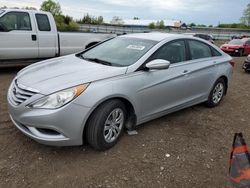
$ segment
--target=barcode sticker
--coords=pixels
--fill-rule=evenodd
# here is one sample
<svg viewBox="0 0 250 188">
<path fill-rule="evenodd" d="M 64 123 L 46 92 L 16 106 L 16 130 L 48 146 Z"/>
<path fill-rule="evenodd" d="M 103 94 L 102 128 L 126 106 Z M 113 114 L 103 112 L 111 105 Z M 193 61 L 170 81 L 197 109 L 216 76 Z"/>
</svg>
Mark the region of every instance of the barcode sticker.
<svg viewBox="0 0 250 188">
<path fill-rule="evenodd" d="M 126 47 L 129 49 L 138 50 L 144 50 L 145 46 L 134 45 L 130 45 Z"/>
</svg>

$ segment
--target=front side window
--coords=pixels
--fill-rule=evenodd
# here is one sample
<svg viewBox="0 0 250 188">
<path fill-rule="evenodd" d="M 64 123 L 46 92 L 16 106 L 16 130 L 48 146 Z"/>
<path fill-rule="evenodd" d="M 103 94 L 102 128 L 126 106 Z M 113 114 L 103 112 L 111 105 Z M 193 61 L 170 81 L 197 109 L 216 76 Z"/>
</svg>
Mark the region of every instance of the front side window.
<svg viewBox="0 0 250 188">
<path fill-rule="evenodd" d="M 113 66 L 128 66 L 136 62 L 137 61 L 156 44 L 157 44 L 157 41 L 142 39 L 137 38 L 121 37 L 117 37 L 115 38 L 107 41 L 96 46 L 89 50 L 78 55 L 84 59 L 96 62 L 107 62 Z"/>
<path fill-rule="evenodd" d="M 32 30 L 31 25 L 30 17 L 28 13 L 22 12 L 10 12 L 8 13 L 7 13 L 0 18 L 0 31 L 4 31 L 19 30 Z"/>
<path fill-rule="evenodd" d="M 210 47 L 204 43 L 194 40 L 190 40 L 188 41 L 189 45 L 190 52 L 191 58 L 192 60 L 197 59 L 212 57 L 212 55 Z"/>
<path fill-rule="evenodd" d="M 186 53 L 185 42 L 181 40 L 173 42 L 169 43 L 168 43 L 163 46 L 157 51 L 154 53 L 150 59 L 152 60 L 157 59 L 163 59 L 168 61 L 171 63 L 176 63 L 181 62 L 186 60 Z"/>
<path fill-rule="evenodd" d="M 37 23 L 39 31 L 51 31 L 51 29 L 48 17 L 46 14 L 38 14 L 34 15 L 36 16 Z"/>
</svg>

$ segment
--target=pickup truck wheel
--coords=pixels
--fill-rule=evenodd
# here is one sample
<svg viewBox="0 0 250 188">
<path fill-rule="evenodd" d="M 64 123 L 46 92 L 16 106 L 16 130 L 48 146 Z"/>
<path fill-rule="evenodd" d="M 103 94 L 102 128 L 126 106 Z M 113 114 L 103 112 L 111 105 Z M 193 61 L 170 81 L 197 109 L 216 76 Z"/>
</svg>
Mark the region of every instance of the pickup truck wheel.
<svg viewBox="0 0 250 188">
<path fill-rule="evenodd" d="M 95 149 L 98 150 L 105 150 L 110 148 L 114 146 L 118 141 L 123 132 L 124 127 L 126 120 L 127 113 L 125 105 L 119 100 L 115 99 L 116 100 L 111 100 L 104 103 L 96 109 L 89 119 L 86 130 L 86 135 L 88 143 Z"/>
<path fill-rule="evenodd" d="M 217 80 L 214 85 L 210 93 L 207 101 L 206 104 L 209 107 L 214 107 L 218 105 L 219 105 L 223 98 L 226 90 L 226 85 L 224 79 L 221 78 Z"/>
</svg>

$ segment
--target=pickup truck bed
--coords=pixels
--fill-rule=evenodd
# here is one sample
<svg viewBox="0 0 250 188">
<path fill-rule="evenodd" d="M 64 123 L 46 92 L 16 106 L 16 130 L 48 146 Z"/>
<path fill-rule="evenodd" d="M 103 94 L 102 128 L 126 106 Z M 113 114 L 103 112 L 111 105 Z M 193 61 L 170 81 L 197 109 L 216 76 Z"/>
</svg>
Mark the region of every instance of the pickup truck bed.
<svg viewBox="0 0 250 188">
<path fill-rule="evenodd" d="M 45 59 L 75 53 L 84 50 L 85 48 L 95 44 L 99 42 L 115 36 L 114 34 L 91 33 L 71 32 L 57 32 L 56 24 L 53 17 L 51 13 L 47 12 L 30 10 L 12 9 L 4 9 L 0 11 L 0 65 L 5 64 L 21 62 L 34 62 L 34 60 Z"/>
</svg>

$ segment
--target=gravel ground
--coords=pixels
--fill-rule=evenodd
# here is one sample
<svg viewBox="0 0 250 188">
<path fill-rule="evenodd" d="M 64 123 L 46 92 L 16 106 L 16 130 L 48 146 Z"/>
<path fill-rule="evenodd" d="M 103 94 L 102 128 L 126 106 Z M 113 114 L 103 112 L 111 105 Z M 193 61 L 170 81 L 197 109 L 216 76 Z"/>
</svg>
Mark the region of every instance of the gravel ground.
<svg viewBox="0 0 250 188">
<path fill-rule="evenodd" d="M 250 141 L 250 131 L 249 127 L 250 117 L 250 89 L 249 84 L 250 74 L 246 74 L 241 68 L 242 63 L 246 57 L 235 57 L 236 64 L 234 71 L 233 80 L 227 95 L 219 106 L 215 108 L 207 108 L 201 104 L 163 117 L 144 124 L 138 128 L 138 135 L 134 136 L 124 135 L 115 147 L 105 152 L 97 152 L 88 146 L 74 147 L 50 147 L 39 144 L 25 136 L 16 129 L 9 119 L 7 110 L 6 97 L 7 88 L 17 72 L 18 68 L 0 69 L 0 183 L 0 187 L 167 187 L 171 188 L 180 187 L 229 187 L 228 178 L 228 168 L 230 152 L 234 133 L 242 131 L 248 144 Z"/>
</svg>

